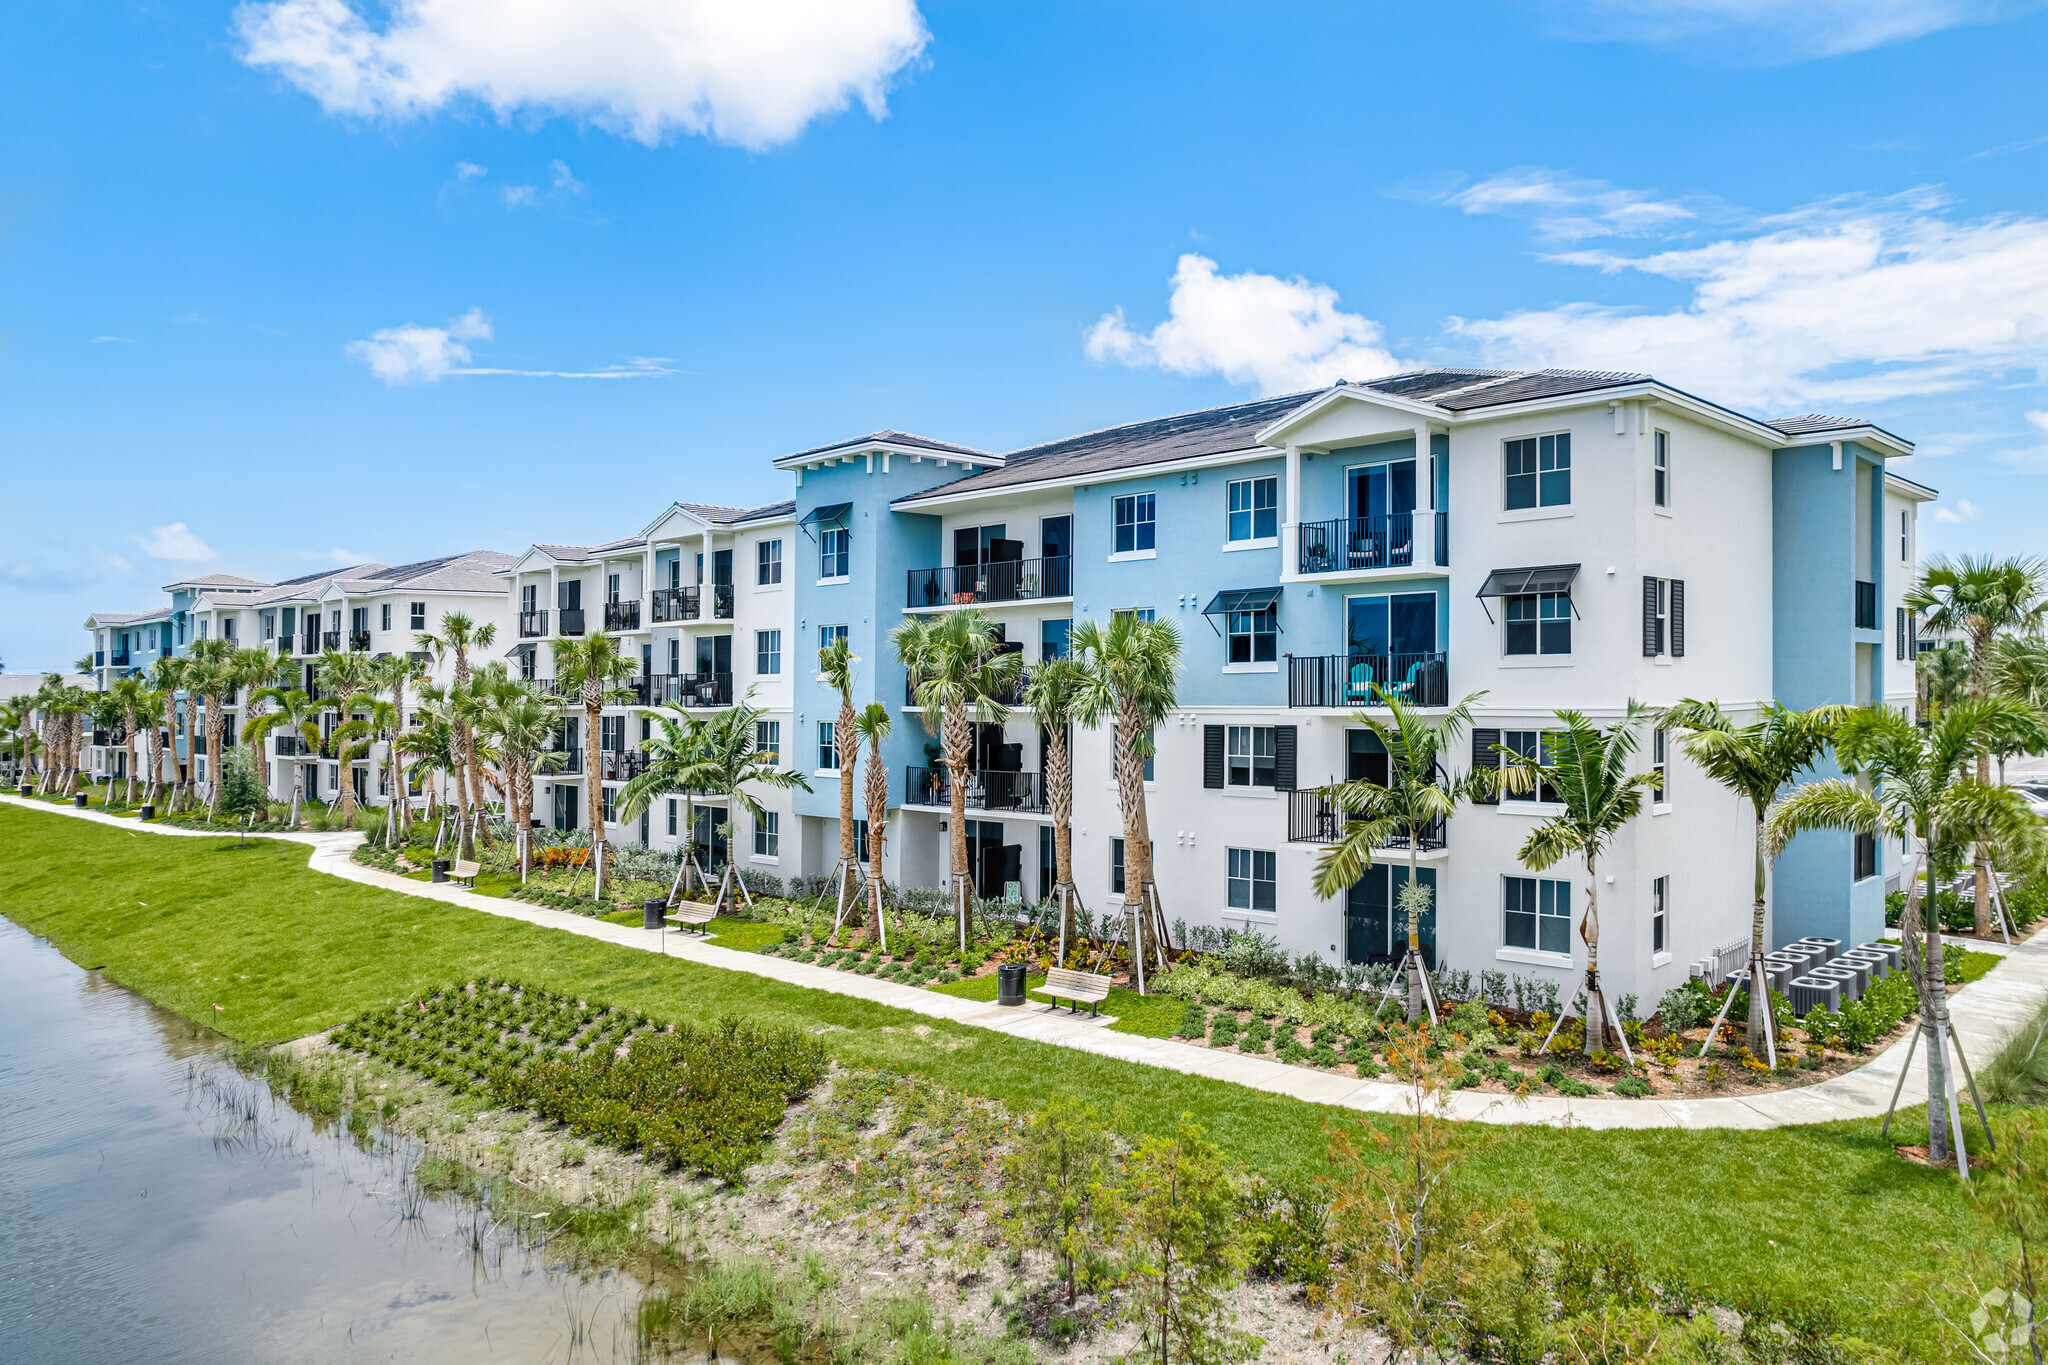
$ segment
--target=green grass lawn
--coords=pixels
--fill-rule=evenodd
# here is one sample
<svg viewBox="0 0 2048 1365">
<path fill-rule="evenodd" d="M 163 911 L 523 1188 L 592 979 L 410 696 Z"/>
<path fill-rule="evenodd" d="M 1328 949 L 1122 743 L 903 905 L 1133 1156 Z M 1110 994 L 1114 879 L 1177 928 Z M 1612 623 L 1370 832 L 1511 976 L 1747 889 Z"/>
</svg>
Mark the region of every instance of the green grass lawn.
<svg viewBox="0 0 2048 1365">
<path fill-rule="evenodd" d="M 261 839 L 173 839 L 0 806 L 0 911 L 67 953 L 190 1018 L 209 1021 L 245 1040 L 284 1040 L 338 1024 L 365 1008 L 475 973 L 511 977 L 684 1020 L 731 1014 L 818 1031 L 840 1063 L 915 1071 L 943 1084 L 1029 1110 L 1058 1090 L 1087 1099 L 1132 1131 L 1168 1130 L 1182 1112 L 1194 1114 L 1227 1151 L 1270 1176 L 1319 1171 L 1330 1124 L 1375 1122 L 1339 1110 L 911 1015 L 870 1003 L 681 961 L 310 872 L 304 847 Z M 1969 1239 L 1978 1229 L 1954 1177 L 1897 1161 L 1872 1120 L 1770 1131 L 1588 1131 L 1522 1127 L 1489 1131 L 1486 1148 L 1462 1164 L 1462 1178 L 1484 1192 L 1534 1199 L 1545 1229 L 1556 1236 L 1633 1239 L 1648 1262 L 1679 1266 L 1719 1293 L 1761 1283 L 1856 1314 L 1900 1301 L 1903 1275 L 1931 1267 L 1933 1243 Z M 1135 1019 L 1161 1005 L 1132 999 L 1105 1008 Z M 1925 1126 L 1911 1111 L 1901 1118 L 1907 1139 Z"/>
<path fill-rule="evenodd" d="M 504 898 L 510 889 L 519 884 L 516 872 L 507 874 L 484 872 L 475 877 L 474 885 L 463 887 L 485 896 Z M 411 881 L 432 882 L 431 869 L 423 868 L 400 874 Z"/>
<path fill-rule="evenodd" d="M 1116 1016 L 1116 1022 L 1106 1026 L 1111 1030 L 1155 1038 L 1169 1038 L 1185 1013 L 1184 1001 L 1157 995 L 1140 996 L 1134 990 L 1112 987 L 1099 1009 L 1101 1014 Z M 926 989 L 970 1000 L 992 1002 L 997 998 L 998 982 L 993 972 L 986 975 L 965 978 L 956 982 L 930 985 Z M 1043 984 L 1046 975 L 1041 972 L 1030 972 L 1026 977 L 1027 999 L 1039 1006 L 1050 1002 L 1044 997 L 1031 995 L 1030 990 Z"/>
</svg>

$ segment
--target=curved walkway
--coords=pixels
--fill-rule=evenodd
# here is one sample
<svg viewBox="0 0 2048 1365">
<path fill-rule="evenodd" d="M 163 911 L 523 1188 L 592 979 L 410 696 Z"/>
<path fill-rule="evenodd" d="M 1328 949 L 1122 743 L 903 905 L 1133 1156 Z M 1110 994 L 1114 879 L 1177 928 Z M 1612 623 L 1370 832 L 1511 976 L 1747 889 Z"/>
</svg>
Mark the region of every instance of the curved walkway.
<svg viewBox="0 0 2048 1365">
<path fill-rule="evenodd" d="M 310 868 L 339 878 L 716 967 L 873 1002 L 929 1017 L 1144 1065 L 1216 1079 L 1312 1102 L 1378 1112 L 1404 1112 L 1410 1104 L 1409 1088 L 1389 1082 L 1354 1078 L 1188 1044 L 1113 1032 L 1098 1021 L 1037 1005 L 1009 1008 L 759 954 L 722 948 L 713 940 L 614 925 L 597 919 L 470 892 L 454 885 L 420 882 L 355 863 L 350 856 L 361 834 L 256 835 L 308 845 Z M 1496 1095 L 1461 1090 L 1450 1097 L 1455 1117 L 1504 1124 L 1538 1123 L 1596 1128 L 1767 1128 L 1882 1115 L 1912 1042 L 1910 1033 L 1855 1071 L 1802 1088 L 1691 1100 L 1537 1096 L 1515 1105 Z M 2008 951 L 2006 962 L 1950 999 L 1952 1023 L 1974 1069 L 1982 1068 L 2048 999 L 2048 927 Z M 7 804 L 141 832 L 198 837 L 224 837 L 1 795 Z M 1926 1094 L 1924 1060 L 1915 1057 L 1900 1103 L 1912 1105 Z"/>
</svg>

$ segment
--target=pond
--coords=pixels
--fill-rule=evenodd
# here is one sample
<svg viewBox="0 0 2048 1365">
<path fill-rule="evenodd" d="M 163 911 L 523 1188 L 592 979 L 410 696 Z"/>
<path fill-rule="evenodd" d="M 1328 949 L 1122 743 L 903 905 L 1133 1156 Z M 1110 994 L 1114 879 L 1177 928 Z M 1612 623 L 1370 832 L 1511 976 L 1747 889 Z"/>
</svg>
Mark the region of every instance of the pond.
<svg viewBox="0 0 2048 1365">
<path fill-rule="evenodd" d="M 634 1320 L 645 1286 L 631 1276 L 581 1267 L 537 1233 L 497 1220 L 478 1202 L 424 1190 L 414 1174 L 422 1155 L 412 1143 L 311 1121 L 221 1058 L 222 1037 L 159 1008 L 0 918 L 0 1343 L 12 1365 L 65 1361 L 606 1361 L 638 1358 Z"/>
</svg>

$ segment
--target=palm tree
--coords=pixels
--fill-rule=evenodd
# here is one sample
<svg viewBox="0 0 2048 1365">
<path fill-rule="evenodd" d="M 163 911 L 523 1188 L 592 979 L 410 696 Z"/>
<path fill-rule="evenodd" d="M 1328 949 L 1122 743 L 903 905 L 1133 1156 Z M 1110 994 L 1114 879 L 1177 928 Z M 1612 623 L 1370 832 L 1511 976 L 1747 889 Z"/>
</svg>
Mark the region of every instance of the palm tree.
<svg viewBox="0 0 2048 1365">
<path fill-rule="evenodd" d="M 1777 795 L 1821 759 L 1849 708 L 1828 705 L 1803 711 L 1759 702 L 1757 719 L 1739 728 L 1717 703 L 1687 698 L 1664 712 L 1663 725 L 1682 732 L 1679 749 L 1712 779 L 1749 803 L 1754 819 L 1752 933 L 1748 1029 L 1749 1040 L 1764 1039 L 1770 1064 L 1777 1066 L 1768 991 L 1754 986 L 1767 980 L 1764 968 L 1768 875 L 1775 862 L 1775 853 L 1767 857 L 1765 822 Z"/>
<path fill-rule="evenodd" d="M 1069 654 L 1041 661 L 1027 676 L 1021 704 L 1033 711 L 1045 737 L 1045 794 L 1054 832 L 1055 894 L 1061 913 L 1060 951 L 1063 966 L 1066 945 L 1075 940 L 1079 895 L 1073 879 L 1071 816 L 1073 804 L 1071 734 L 1086 683 L 1085 669 Z"/>
<path fill-rule="evenodd" d="M 241 741 L 260 751 L 269 734 L 280 731 L 299 739 L 306 753 L 317 753 L 321 746 L 318 720 L 325 704 L 313 700 L 302 689 L 285 687 L 281 684 L 259 689 L 251 694 L 252 712 L 256 702 L 277 703 L 278 710 L 253 714 L 243 723 Z M 298 826 L 300 808 L 305 798 L 304 761 L 293 763 L 294 780 L 291 801 L 290 824 L 294 829 Z"/>
<path fill-rule="evenodd" d="M 1993 687 L 1995 695 L 2024 702 L 2048 712 L 2048 639 L 2007 636 L 2000 639 L 1996 647 L 1993 668 Z M 1994 751 L 1999 767 L 1999 783 L 2003 786 L 2005 764 L 2018 750 L 2002 746 Z"/>
<path fill-rule="evenodd" d="M 839 861 L 832 874 L 836 887 L 834 933 L 850 909 L 851 871 L 856 864 L 854 788 L 860 741 L 855 731 L 857 719 L 853 702 L 854 666 L 859 661 L 843 636 L 819 650 L 819 679 L 839 694 L 840 705 L 834 728 L 834 747 L 839 775 Z"/>
<path fill-rule="evenodd" d="M 1376 737 L 1389 757 L 1385 784 L 1362 779 L 1333 783 L 1316 790 L 1342 819 L 1342 834 L 1316 860 L 1313 886 L 1319 898 L 1330 899 L 1356 883 L 1373 861 L 1374 851 L 1405 842 L 1408 849 L 1408 881 L 1400 899 L 1406 925 L 1407 1019 L 1417 1022 L 1426 1011 L 1435 1018 L 1434 993 L 1426 988 L 1418 919 L 1428 907 L 1419 877 L 1419 850 L 1430 830 L 1453 814 L 1460 801 L 1489 792 L 1491 784 L 1483 775 L 1447 779 L 1440 766 L 1445 755 L 1455 752 L 1471 720 L 1471 707 L 1485 692 L 1468 694 L 1433 724 L 1414 706 L 1392 691 L 1374 686 L 1389 716 L 1384 720 L 1362 711 L 1350 718 Z"/>
<path fill-rule="evenodd" d="M 245 690 L 243 713 L 244 726 L 253 713 L 255 692 L 280 682 L 279 674 L 282 666 L 277 655 L 271 649 L 256 647 L 234 648 L 228 660 L 228 670 L 234 687 Z M 254 776 L 269 800 L 270 782 L 267 755 L 259 744 L 251 753 Z"/>
<path fill-rule="evenodd" d="M 1125 841 L 1125 914 L 1133 930 L 1132 963 L 1141 995 L 1145 990 L 1140 930 L 1142 899 L 1149 894 L 1152 922 L 1147 930 L 1158 965 L 1164 967 L 1165 926 L 1157 903 L 1144 786 L 1143 760 L 1153 752 L 1152 731 L 1176 709 L 1181 637 L 1170 621 L 1141 619 L 1135 612 L 1114 613 L 1107 628 L 1089 620 L 1071 632 L 1070 647 L 1083 666 L 1085 681 L 1076 710 L 1077 719 L 1091 727 L 1106 719 L 1114 719 L 1114 763 Z"/>
<path fill-rule="evenodd" d="M 908 670 L 927 731 L 939 733 L 949 777 L 951 869 L 959 947 L 966 951 L 970 907 L 979 904 L 969 871 L 965 818 L 966 789 L 970 773 L 975 721 L 1001 725 L 1009 713 L 1002 699 L 1014 695 L 1021 671 L 1021 654 L 1002 649 L 990 616 L 977 607 L 910 620 L 891 632 L 897 656 Z"/>
<path fill-rule="evenodd" d="M 29 764 L 34 744 L 34 710 L 32 697 L 22 697 L 9 701 L 0 701 L 0 732 L 9 732 L 12 736 L 8 748 L 14 783 L 19 784 L 29 781 Z"/>
<path fill-rule="evenodd" d="M 440 819 L 439 792 L 453 765 L 453 728 L 441 710 L 442 691 L 431 685 L 423 685 L 420 690 L 421 704 L 415 715 L 415 724 L 401 733 L 398 744 L 403 753 L 414 761 L 414 771 L 419 773 L 429 802 L 426 815 L 431 821 Z M 558 711 L 550 704 L 550 717 L 558 716 Z"/>
<path fill-rule="evenodd" d="M 177 798 L 181 787 L 176 760 L 177 706 L 176 698 L 184 683 L 186 660 L 163 655 L 154 662 L 151 669 L 151 687 L 161 700 L 163 712 L 163 742 L 159 747 L 158 758 L 160 783 L 170 783 L 172 790 L 171 799 L 166 802 L 166 810 L 175 814 Z"/>
<path fill-rule="evenodd" d="M 601 631 L 579 638 L 558 638 L 551 642 L 556 679 L 565 696 L 571 692 L 579 694 L 586 719 L 586 744 L 592 765 L 585 778 L 586 806 L 591 832 L 591 857 L 595 879 L 593 896 L 602 899 L 603 869 L 607 840 L 603 811 L 600 770 L 596 765 L 601 712 L 607 702 L 624 701 L 633 695 L 624 685 L 636 674 L 638 662 L 622 650 L 616 637 Z M 465 750 L 456 760 L 466 765 L 470 757 Z M 480 640 L 482 631 L 471 637 Z"/>
<path fill-rule="evenodd" d="M 892 729 L 892 718 L 887 707 L 879 701 L 871 701 L 856 717 L 855 729 L 859 739 L 868 745 L 868 757 L 865 778 L 865 801 L 869 838 L 870 871 L 869 876 L 870 908 L 883 950 L 887 949 L 883 886 L 883 845 L 885 838 L 889 781 L 881 746 Z"/>
<path fill-rule="evenodd" d="M 553 749 L 561 725 L 559 708 L 529 682 L 508 677 L 491 680 L 481 730 L 497 750 L 506 785 L 508 811 L 513 825 L 522 881 L 530 870 L 530 841 L 535 773 L 559 767 L 566 757 Z"/>
<path fill-rule="evenodd" d="M 320 689 L 330 708 L 338 712 L 337 728 L 350 722 L 358 705 L 357 699 L 370 691 L 372 686 L 372 664 L 369 656 L 360 652 L 331 649 L 322 652 L 316 666 Z M 343 828 L 352 828 L 357 809 L 352 765 L 355 755 L 342 755 L 342 741 L 335 739 L 338 768 L 339 796 Z"/>
<path fill-rule="evenodd" d="M 392 704 L 366 688 L 363 701 L 356 704 L 368 710 L 365 716 L 350 716 L 334 727 L 330 739 L 345 778 L 351 777 L 355 761 L 370 758 L 379 740 L 395 740 L 398 723 L 398 712 Z M 387 809 L 384 827 L 387 837 L 395 816 Z M 344 780 L 343 791 L 352 793 L 353 781 Z"/>
<path fill-rule="evenodd" d="M 137 752 L 137 732 L 143 718 L 151 713 L 149 690 L 141 678 L 131 673 L 115 681 L 109 691 L 118 708 L 125 737 L 126 775 L 125 804 L 134 804 Z"/>
<path fill-rule="evenodd" d="M 372 659 L 369 671 L 371 693 L 388 693 L 394 717 L 385 756 L 389 796 L 385 829 L 387 847 L 411 830 L 412 821 L 403 751 L 396 742 L 405 724 L 406 691 L 420 671 L 409 655 L 395 653 Z"/>
<path fill-rule="evenodd" d="M 220 767 L 222 757 L 224 718 L 224 698 L 238 686 L 233 664 L 234 645 L 223 637 L 198 640 L 188 653 L 188 659 L 197 661 L 196 670 L 205 704 L 203 720 L 208 760 L 208 789 L 207 804 L 210 818 L 217 806 L 221 788 Z"/>
<path fill-rule="evenodd" d="M 88 693 L 89 712 L 95 729 L 119 729 L 125 724 L 127 717 L 126 707 L 121 698 L 111 690 Z M 106 802 L 111 804 L 113 795 L 113 780 L 110 774 L 107 780 Z"/>
<path fill-rule="evenodd" d="M 421 633 L 416 636 L 416 648 L 432 653 L 437 663 L 451 651 L 456 656 L 452 682 L 457 689 L 466 689 L 470 678 L 469 650 L 488 648 L 496 638 L 495 624 L 478 625 L 464 613 L 444 613 L 438 635 Z M 473 826 L 468 818 L 472 803 L 481 812 L 481 769 L 473 750 L 473 715 L 464 714 L 453 720 L 453 762 L 458 810 L 463 816 L 458 855 L 464 859 L 474 859 Z M 601 828 L 597 830 L 598 842 L 602 841 Z M 559 658 L 561 641 L 555 642 Z"/>
<path fill-rule="evenodd" d="M 1918 583 L 1904 596 L 1905 606 L 1923 616 L 1931 630 L 1964 636 L 1970 649 L 1968 695 L 1981 702 L 1994 696 L 1998 640 L 2007 635 L 2039 636 L 2048 620 L 2048 564 L 2030 557 L 2006 558 L 1962 556 L 1956 559 L 1938 558 L 1927 564 Z M 1989 847 L 1980 842 L 1974 852 L 1974 928 L 1979 937 L 1989 937 L 1991 927 Z M 1976 753 L 1977 781 L 1989 784 L 1991 753 L 1987 746 Z"/>
<path fill-rule="evenodd" d="M 1529 791 L 1541 785 L 1554 791 L 1565 810 L 1534 828 L 1517 854 L 1524 867 L 1543 872 L 1574 852 L 1581 857 L 1587 878 L 1586 909 L 1578 928 L 1587 951 L 1585 975 L 1585 1050 L 1589 1053 L 1607 1051 L 1608 1008 L 1599 979 L 1598 859 L 1601 853 L 1642 810 L 1644 793 L 1659 790 L 1662 778 L 1656 771 L 1629 773 L 1628 765 L 1637 748 L 1637 728 L 1649 710 L 1632 699 L 1622 720 L 1602 730 L 1575 709 L 1555 712 L 1564 729 L 1544 734 L 1545 761 L 1539 762 L 1499 747 L 1504 761 L 1494 784 L 1509 791 Z"/>
<path fill-rule="evenodd" d="M 2017 792 L 1965 775 L 1977 757 L 2002 740 L 2040 735 L 2044 719 L 2035 708 L 2007 699 L 1963 700 L 1939 712 L 1924 730 L 1896 711 L 1882 707 L 1859 709 L 1840 721 L 1834 739 L 1836 757 L 1847 776 L 1804 784 L 1775 804 L 1766 823 L 1767 840 L 1774 854 L 1805 829 L 1840 830 L 1883 837 L 1913 836 L 1926 857 L 1926 879 L 1912 878 L 1900 926 L 1908 971 L 1920 999 L 1922 1037 L 1927 1047 L 1929 1150 L 1932 1161 L 1946 1161 L 1950 1126 L 1942 1116 L 1949 1101 L 1945 1049 L 1948 1021 L 1939 912 L 1923 919 L 1922 905 L 1933 901 L 1938 877 L 1951 874 L 1971 845 L 2023 840 L 2037 834 L 2036 821 Z"/>
<path fill-rule="evenodd" d="M 1962 698 L 1967 694 L 1969 662 L 1967 645 L 1960 641 L 1948 641 L 1920 653 L 1915 660 L 1916 687 L 1919 719 L 1927 719 L 1938 709 Z"/>
</svg>

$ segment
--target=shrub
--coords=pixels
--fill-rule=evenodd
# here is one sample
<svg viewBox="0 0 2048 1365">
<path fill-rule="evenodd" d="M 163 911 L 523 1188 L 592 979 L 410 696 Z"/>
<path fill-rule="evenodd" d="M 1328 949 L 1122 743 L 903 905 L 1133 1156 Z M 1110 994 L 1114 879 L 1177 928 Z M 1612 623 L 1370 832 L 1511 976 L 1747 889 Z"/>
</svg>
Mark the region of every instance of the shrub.
<svg viewBox="0 0 2048 1365">
<path fill-rule="evenodd" d="M 1646 1097 L 1652 1093 L 1650 1085 L 1641 1077 L 1631 1074 L 1620 1078 L 1613 1085 L 1612 1089 L 1616 1094 L 1631 1098 Z"/>
<path fill-rule="evenodd" d="M 1207 1025 L 1206 1014 L 1200 1003 L 1194 1000 L 1188 1000 L 1185 1006 L 1181 1020 L 1174 1030 L 1173 1036 L 1185 1039 L 1197 1038 L 1205 1034 Z"/>
<path fill-rule="evenodd" d="M 1665 992 L 1660 998 L 1657 1009 L 1657 1017 L 1668 1032 L 1680 1032 L 1703 1025 L 1713 1017 L 1712 1001 L 1703 982 L 1693 979 Z"/>
</svg>

